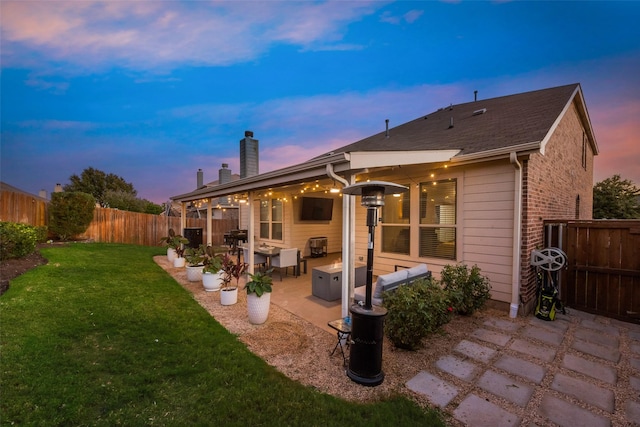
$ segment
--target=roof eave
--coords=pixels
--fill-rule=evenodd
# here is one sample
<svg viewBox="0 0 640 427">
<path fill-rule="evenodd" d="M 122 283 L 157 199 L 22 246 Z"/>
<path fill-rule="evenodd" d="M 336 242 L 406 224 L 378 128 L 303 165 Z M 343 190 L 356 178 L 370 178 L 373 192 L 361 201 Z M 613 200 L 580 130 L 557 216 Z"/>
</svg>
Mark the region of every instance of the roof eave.
<svg viewBox="0 0 640 427">
<path fill-rule="evenodd" d="M 337 153 L 314 159 L 307 162 L 294 165 L 284 168 L 226 183 L 211 187 L 202 188 L 188 193 L 172 196 L 171 200 L 179 202 L 187 202 L 200 199 L 226 196 L 231 194 L 247 192 L 247 191 L 264 189 L 303 181 L 323 176 L 326 176 L 326 164 L 334 164 L 335 172 L 342 172 L 350 169 L 349 164 L 349 153 Z"/>
<path fill-rule="evenodd" d="M 354 169 L 358 169 L 404 165 L 448 162 L 462 150 L 457 149 L 451 150 L 428 150 L 406 151 L 364 151 L 350 153 L 350 166 Z"/>
<path fill-rule="evenodd" d="M 541 146 L 540 140 L 526 143 L 507 147 L 503 147 L 496 149 L 483 151 L 475 153 L 466 154 L 456 156 L 451 159 L 452 163 L 460 164 L 465 163 L 473 163 L 508 158 L 511 153 L 514 152 L 521 155 L 530 154 L 534 152 L 540 152 Z"/>
</svg>

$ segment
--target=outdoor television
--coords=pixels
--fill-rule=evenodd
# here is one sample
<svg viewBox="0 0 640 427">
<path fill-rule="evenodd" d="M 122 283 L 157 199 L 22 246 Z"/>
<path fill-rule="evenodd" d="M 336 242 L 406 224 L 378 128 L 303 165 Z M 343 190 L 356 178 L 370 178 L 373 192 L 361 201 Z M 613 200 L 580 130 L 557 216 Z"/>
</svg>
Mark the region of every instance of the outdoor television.
<svg viewBox="0 0 640 427">
<path fill-rule="evenodd" d="M 305 221 L 328 221 L 332 219 L 333 199 L 327 198 L 301 197 L 301 203 L 300 220 Z"/>
</svg>

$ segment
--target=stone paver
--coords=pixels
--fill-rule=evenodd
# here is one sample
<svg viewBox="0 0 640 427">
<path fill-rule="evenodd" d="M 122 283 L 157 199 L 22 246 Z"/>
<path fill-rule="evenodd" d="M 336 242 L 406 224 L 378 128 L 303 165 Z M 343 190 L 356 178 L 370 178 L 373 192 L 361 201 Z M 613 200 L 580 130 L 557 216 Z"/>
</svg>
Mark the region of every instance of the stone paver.
<svg viewBox="0 0 640 427">
<path fill-rule="evenodd" d="M 547 362 L 553 361 L 557 352 L 556 348 L 532 343 L 528 341 L 520 339 L 515 339 L 509 346 L 509 348 L 518 352 L 532 356 Z"/>
<path fill-rule="evenodd" d="M 421 371 L 418 375 L 411 379 L 407 383 L 407 387 L 414 392 L 423 394 L 428 398 L 430 402 L 439 407 L 445 407 L 451 400 L 457 396 L 459 391 L 457 387 L 425 371 Z"/>
<path fill-rule="evenodd" d="M 614 416 L 627 418 L 615 425 L 639 425 L 636 420 L 640 420 L 640 325 L 632 325 L 569 309 L 566 315 L 559 315 L 553 322 L 546 322 L 532 316 L 525 322 L 503 318 L 489 318 L 467 338 L 451 344 L 450 353 L 440 358 L 428 372 L 423 371 L 407 382 L 407 388 L 423 395 L 433 404 L 467 426 L 518 426 L 526 413 L 535 414 L 536 419 L 528 423 L 528 427 L 550 423 L 561 426 L 610 426 Z M 632 369 L 628 378 L 619 378 L 616 363 L 628 364 Z M 633 356 L 622 356 L 620 348 L 621 343 L 628 343 Z M 541 401 L 533 401 L 531 397 L 541 393 Z"/>
<path fill-rule="evenodd" d="M 607 347 L 614 348 L 619 348 L 619 339 L 617 336 L 613 336 L 605 335 L 604 333 L 588 329 L 582 328 L 577 328 L 574 334 L 575 338 L 593 343 Z"/>
<path fill-rule="evenodd" d="M 535 364 L 509 355 L 502 355 L 494 364 L 495 367 L 502 369 L 508 372 L 538 384 L 542 381 L 547 370 L 541 366 Z"/>
<path fill-rule="evenodd" d="M 516 426 L 520 425 L 520 418 L 517 416 L 492 403 L 488 402 L 484 399 L 471 393 L 467 398 L 464 399 L 456 409 L 453 414 L 456 419 L 462 422 L 466 425 L 477 427 Z"/>
<path fill-rule="evenodd" d="M 477 365 L 463 360 L 454 356 L 446 356 L 441 358 L 436 362 L 436 366 L 441 370 L 457 377 L 465 381 L 471 381 L 475 375 L 477 370 Z"/>
<path fill-rule="evenodd" d="M 542 399 L 540 406 L 538 410 L 538 414 L 548 419 L 562 427 L 588 426 L 591 427 L 609 427 L 611 424 L 610 420 L 585 409 L 579 407 L 568 402 L 546 394 Z"/>
<path fill-rule="evenodd" d="M 617 372 L 615 368 L 603 364 L 590 361 L 581 357 L 575 356 L 570 354 L 566 354 L 563 359 L 562 366 L 573 371 L 578 372 L 591 377 L 613 385 L 616 384 L 617 378 Z"/>
<path fill-rule="evenodd" d="M 497 329 L 500 329 L 507 332 L 514 333 L 521 327 L 516 323 L 508 320 L 498 319 L 493 318 L 488 320 L 483 323 L 486 326 L 493 327 Z M 640 340 L 640 338 L 637 339 Z"/>
<path fill-rule="evenodd" d="M 625 408 L 625 413 L 628 420 L 635 420 L 637 424 L 640 423 L 640 422 L 637 421 L 640 420 L 640 403 L 632 401 L 627 401 L 624 406 Z"/>
<path fill-rule="evenodd" d="M 490 370 L 484 373 L 478 381 L 478 386 L 487 391 L 503 398 L 520 406 L 525 407 L 533 394 L 534 388 L 521 382 L 515 381 L 510 378 Z"/>
<path fill-rule="evenodd" d="M 592 384 L 588 382 L 559 373 L 554 378 L 551 388 L 564 394 L 572 396 L 580 400 L 607 411 L 612 413 L 615 407 L 614 402 L 614 395 L 612 391 Z"/>
<path fill-rule="evenodd" d="M 484 363 L 488 363 L 492 359 L 496 353 L 496 350 L 487 347 L 467 340 L 463 340 L 453 349 L 456 351 L 466 356 Z"/>
<path fill-rule="evenodd" d="M 495 344 L 500 346 L 504 346 L 508 343 L 511 338 L 511 336 L 492 331 L 485 329 L 476 329 L 471 335 L 471 336 L 480 340 Z"/>
<path fill-rule="evenodd" d="M 539 328 L 537 327 L 542 327 L 555 332 L 563 333 L 567 331 L 570 325 L 568 321 L 547 321 L 533 317 L 532 317 L 529 323 L 534 327 Z"/>
<path fill-rule="evenodd" d="M 619 336 L 619 330 L 617 327 L 590 320 L 582 320 L 579 326 L 583 327 L 598 331 L 606 335 L 613 336 Z"/>
<path fill-rule="evenodd" d="M 580 340 L 575 340 L 571 347 L 574 349 L 580 351 L 584 353 L 610 361 L 616 363 L 620 360 L 621 355 L 619 351 L 606 347 L 596 344 Z"/>
<path fill-rule="evenodd" d="M 557 346 L 561 344 L 564 336 L 561 332 L 552 331 L 543 327 L 529 326 L 525 328 L 524 336 L 531 338 L 553 345 Z"/>
</svg>

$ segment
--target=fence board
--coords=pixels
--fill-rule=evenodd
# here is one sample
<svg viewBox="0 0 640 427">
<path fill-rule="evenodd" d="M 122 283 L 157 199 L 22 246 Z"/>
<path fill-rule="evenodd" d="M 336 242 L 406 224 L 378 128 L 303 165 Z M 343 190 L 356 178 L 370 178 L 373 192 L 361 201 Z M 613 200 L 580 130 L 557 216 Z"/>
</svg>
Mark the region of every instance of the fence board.
<svg viewBox="0 0 640 427">
<path fill-rule="evenodd" d="M 167 236 L 171 227 L 176 233 L 180 233 L 180 218 L 138 213 L 106 208 L 96 208 L 93 220 L 86 231 L 81 237 L 99 242 L 138 244 L 148 246 L 158 246 L 161 238 Z M 237 227 L 237 219 L 213 219 L 212 224 L 212 245 L 222 245 L 224 233 Z M 187 218 L 186 227 L 203 228 L 203 243 L 206 243 L 207 223 L 206 219 L 194 218 Z"/>
<path fill-rule="evenodd" d="M 546 233 L 546 246 L 558 246 L 567 253 L 568 265 L 561 275 L 561 297 L 567 306 L 593 313 L 635 323 L 640 323 L 640 220 L 594 220 L 592 221 L 545 221 Z"/>
<path fill-rule="evenodd" d="M 20 223 L 36 226 L 46 226 L 48 215 L 48 203 L 44 200 L 27 194 L 4 190 L 0 192 L 0 221 Z"/>
<path fill-rule="evenodd" d="M 158 246 L 161 238 L 168 235 L 170 227 L 179 233 L 181 222 L 180 217 L 170 217 L 125 211 L 106 208 L 95 208 L 94 217 L 87 230 L 79 238 L 91 239 L 97 242 L 116 243 L 126 243 L 150 246 Z M 36 226 L 48 226 L 48 203 L 42 199 L 27 194 L 4 190 L 0 194 L 0 221 L 23 223 Z M 238 219 L 212 219 L 212 245 L 220 245 L 224 244 L 224 234 L 230 230 L 238 228 Z M 199 218 L 186 218 L 186 227 L 195 227 L 203 229 L 203 243 L 206 243 L 207 220 Z"/>
</svg>

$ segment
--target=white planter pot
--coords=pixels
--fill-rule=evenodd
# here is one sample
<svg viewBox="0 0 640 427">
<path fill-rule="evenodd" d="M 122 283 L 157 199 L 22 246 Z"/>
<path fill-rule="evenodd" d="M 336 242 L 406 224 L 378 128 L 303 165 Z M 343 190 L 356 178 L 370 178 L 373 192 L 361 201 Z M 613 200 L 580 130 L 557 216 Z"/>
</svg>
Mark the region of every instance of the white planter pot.
<svg viewBox="0 0 640 427">
<path fill-rule="evenodd" d="M 193 282 L 198 282 L 202 280 L 202 273 L 203 265 L 199 265 L 197 266 L 187 266 L 186 268 L 188 281 Z"/>
<path fill-rule="evenodd" d="M 271 293 L 266 291 L 260 298 L 255 294 L 251 294 L 247 295 L 247 303 L 249 322 L 253 324 L 260 324 L 264 323 L 267 319 L 269 313 L 270 303 L 270 299 Z"/>
<path fill-rule="evenodd" d="M 220 290 L 220 301 L 222 305 L 232 305 L 236 303 L 237 301 L 238 294 L 238 290 L 237 286 L 232 288 L 224 288 Z"/>
<path fill-rule="evenodd" d="M 216 273 L 207 272 L 202 274 L 202 280 L 205 291 L 211 292 L 212 291 L 217 291 L 220 289 L 222 282 L 223 274 L 222 272 Z"/>
<path fill-rule="evenodd" d="M 171 248 L 167 248 L 167 260 L 172 263 L 175 259 L 177 256 L 175 249 Z"/>
<path fill-rule="evenodd" d="M 186 262 L 185 258 L 183 257 L 176 257 L 173 262 L 173 266 L 176 268 L 180 268 L 185 266 Z"/>
</svg>

